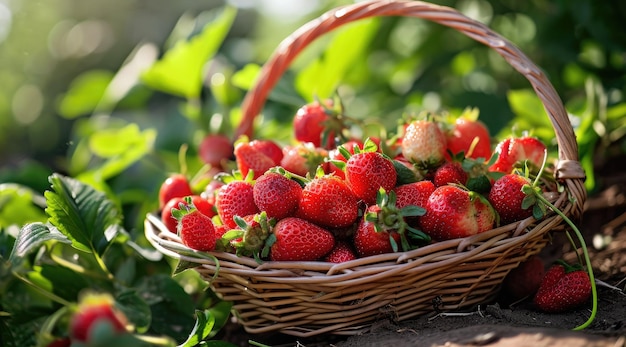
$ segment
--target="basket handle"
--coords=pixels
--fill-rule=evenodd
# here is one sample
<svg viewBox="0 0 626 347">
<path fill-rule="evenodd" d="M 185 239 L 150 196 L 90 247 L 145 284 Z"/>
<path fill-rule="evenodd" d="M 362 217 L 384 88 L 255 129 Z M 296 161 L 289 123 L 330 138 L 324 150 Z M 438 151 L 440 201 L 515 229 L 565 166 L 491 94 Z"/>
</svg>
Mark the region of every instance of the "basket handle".
<svg viewBox="0 0 626 347">
<path fill-rule="evenodd" d="M 586 198 L 586 191 L 583 183 L 585 173 L 578 160 L 578 148 L 575 135 L 567 113 L 558 94 L 543 72 L 512 43 L 483 24 L 472 19 L 451 8 L 418 1 L 392 1 L 371 0 L 336 8 L 305 24 L 282 41 L 262 68 L 254 85 L 245 96 L 242 106 L 243 119 L 234 133 L 236 137 L 244 134 L 252 137 L 254 119 L 261 111 L 269 93 L 298 54 L 309 44 L 322 35 L 338 27 L 361 19 L 378 16 L 401 16 L 423 18 L 450 27 L 491 48 L 499 54 L 517 71 L 526 77 L 542 102 L 555 131 L 558 146 L 559 160 L 555 173 L 556 178 L 566 183 L 574 199 L 574 208 L 573 215 L 580 216 L 583 210 L 583 205 Z"/>
</svg>

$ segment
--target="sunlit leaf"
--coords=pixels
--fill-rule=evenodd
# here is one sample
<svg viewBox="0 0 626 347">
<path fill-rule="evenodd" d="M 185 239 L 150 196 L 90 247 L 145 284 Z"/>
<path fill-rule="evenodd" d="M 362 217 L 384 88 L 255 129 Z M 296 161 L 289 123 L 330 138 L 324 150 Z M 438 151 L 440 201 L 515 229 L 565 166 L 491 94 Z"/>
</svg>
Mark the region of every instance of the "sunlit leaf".
<svg viewBox="0 0 626 347">
<path fill-rule="evenodd" d="M 188 40 L 182 40 L 178 42 L 169 50 L 165 52 L 164 56 L 142 75 L 142 81 L 151 88 L 175 95 L 188 98 L 195 98 L 199 96 L 202 87 L 203 71 L 205 65 L 213 56 L 222 44 L 234 20 L 237 10 L 232 7 L 225 7 L 215 20 L 207 24 L 201 33 Z"/>
<path fill-rule="evenodd" d="M 187 340 L 183 343 L 178 346 L 181 347 L 192 347 L 197 345 L 207 337 L 212 330 L 215 323 L 215 319 L 209 310 L 204 311 L 196 310 L 196 323 L 193 328 Z"/>
<path fill-rule="evenodd" d="M 232 81 L 233 85 L 240 88 L 244 90 L 249 90 L 252 86 L 255 80 L 260 72 L 261 67 L 257 64 L 249 63 L 251 64 L 246 64 L 243 68 L 235 72 L 232 77 Z"/>
<path fill-rule="evenodd" d="M 333 37 L 332 41 L 325 47 L 323 55 L 313 61 L 298 74 L 295 81 L 297 90 L 301 96 L 310 101 L 316 96 L 323 99 L 332 96 L 339 84 L 354 65 L 356 61 L 363 59 L 369 43 L 379 26 L 379 21 L 375 19 L 369 19 L 356 22 L 341 30 Z"/>
<path fill-rule="evenodd" d="M 72 241 L 72 247 L 87 252 L 93 252 L 101 255 L 107 247 L 111 238 L 108 231 L 115 231 L 121 218 L 120 213 L 106 195 L 75 179 L 63 176 L 59 174 L 53 174 L 49 179 L 53 190 L 44 192 L 48 203 L 46 211 L 49 216 L 49 222 Z"/>
<path fill-rule="evenodd" d="M 61 100 L 58 107 L 59 114 L 65 118 L 72 119 L 83 115 L 90 114 L 97 108 L 99 103 L 104 102 L 103 97 L 107 88 L 113 77 L 112 72 L 101 70 L 93 70 L 84 73 L 73 80 L 68 91 Z"/>
<path fill-rule="evenodd" d="M 41 245 L 50 240 L 55 240 L 66 243 L 70 243 L 69 239 L 55 228 L 39 222 L 25 225 L 21 228 L 15 241 L 13 249 L 9 257 L 9 261 L 15 265 L 19 264 L 23 258 L 34 251 L 38 250 Z"/>
<path fill-rule="evenodd" d="M 34 204 L 37 198 L 43 200 L 43 197 L 24 187 L 14 184 L 0 184 L 0 226 L 16 225 L 21 226 L 33 222 L 44 222 L 47 218 L 42 208 L 39 207 Z"/>
</svg>

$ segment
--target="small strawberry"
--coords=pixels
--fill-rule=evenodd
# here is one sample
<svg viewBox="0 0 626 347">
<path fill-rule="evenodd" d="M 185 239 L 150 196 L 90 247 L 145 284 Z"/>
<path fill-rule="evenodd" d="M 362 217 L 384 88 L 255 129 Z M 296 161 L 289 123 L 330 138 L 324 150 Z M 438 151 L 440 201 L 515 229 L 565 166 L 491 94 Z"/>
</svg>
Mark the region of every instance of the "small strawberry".
<svg viewBox="0 0 626 347">
<path fill-rule="evenodd" d="M 490 171 L 502 172 L 506 174 L 511 173 L 514 168 L 525 161 L 528 161 L 533 167 L 541 167 L 544 157 L 546 149 L 546 145 L 538 139 L 530 136 L 525 136 L 520 138 L 510 137 L 503 140 L 497 144 L 494 153 L 497 154 L 497 159 L 489 168 Z"/>
<path fill-rule="evenodd" d="M 233 156 L 233 145 L 230 138 L 228 136 L 220 134 L 211 134 L 204 137 L 198 147 L 198 154 L 203 162 L 212 166 L 213 167 L 222 168 L 225 161 L 230 160 Z"/>
<path fill-rule="evenodd" d="M 314 175 L 319 166 L 326 167 L 325 159 L 328 155 L 328 151 L 322 148 L 315 147 L 310 143 L 301 143 L 294 146 L 286 146 L 283 150 L 283 157 L 280 164 L 285 170 L 301 176 Z"/>
<path fill-rule="evenodd" d="M 115 299 L 109 294 L 102 294 L 88 293 L 81 297 L 76 312 L 72 315 L 69 328 L 70 336 L 73 340 L 81 342 L 91 342 L 93 330 L 100 324 L 110 324 L 111 330 L 114 334 L 122 334 L 127 333 L 126 326 L 127 322 L 127 318 L 120 310 L 115 307 Z"/>
<path fill-rule="evenodd" d="M 297 111 L 293 121 L 294 133 L 294 138 L 299 141 L 312 143 L 316 147 L 321 147 L 323 136 L 330 118 L 326 108 L 317 101 L 311 103 L 300 107 Z M 330 133 L 326 133 L 327 141 L 325 144 L 332 144 L 334 134 Z"/>
<path fill-rule="evenodd" d="M 455 122 L 452 128 L 447 134 L 447 150 L 454 155 L 461 153 L 466 157 L 475 159 L 480 158 L 489 159 L 491 156 L 491 139 L 488 129 L 485 124 L 478 119 L 478 113 L 477 109 L 471 109 L 464 112 Z"/>
<path fill-rule="evenodd" d="M 351 155 L 347 149 L 340 147 L 339 149 L 346 158 L 349 158 L 345 164 L 345 178 L 348 185 L 356 197 L 363 201 L 368 205 L 376 203 L 376 196 L 380 188 L 382 188 L 387 191 L 395 187 L 397 178 L 395 166 L 390 159 L 378 152 L 378 149 L 375 143 L 368 139 L 365 142 L 363 150 L 359 150 L 358 147 L 354 149 L 354 154 Z"/>
<path fill-rule="evenodd" d="M 532 183 L 527 177 L 513 173 L 502 176 L 495 181 L 488 195 L 488 199 L 498 214 L 500 220 L 500 224 L 509 224 L 529 217 L 533 215 L 533 206 L 536 206 L 532 195 L 528 196 L 522 189 L 526 185 L 530 186 Z"/>
<path fill-rule="evenodd" d="M 545 273 L 545 268 L 542 259 L 538 256 L 533 256 L 520 264 L 509 272 L 503 281 L 503 290 L 512 300 L 518 300 L 532 296 L 536 293 L 543 278 Z"/>
<path fill-rule="evenodd" d="M 542 311 L 551 313 L 569 311 L 583 304 L 590 298 L 592 291 L 589 275 L 579 267 L 574 267 L 562 262 L 551 267 L 546 273 L 534 298 L 535 305 Z"/>
<path fill-rule="evenodd" d="M 446 150 L 446 139 L 444 134 L 436 122 L 429 120 L 415 120 L 407 126 L 403 137 L 401 146 L 403 156 L 410 162 L 422 169 L 426 169 L 438 166 L 444 161 Z"/>
<path fill-rule="evenodd" d="M 270 258 L 274 261 L 314 261 L 322 258 L 330 252 L 334 248 L 335 242 L 334 236 L 327 230 L 303 219 L 292 217 L 288 217 L 277 222 L 273 229 L 274 241 L 270 247 Z"/>
<path fill-rule="evenodd" d="M 172 209 L 178 208 L 179 205 L 185 203 L 184 197 L 177 197 L 169 200 L 164 206 L 161 211 L 161 220 L 166 227 L 171 232 L 175 234 L 177 233 L 177 229 L 178 221 L 172 214 Z"/>
<path fill-rule="evenodd" d="M 396 244 L 400 242 L 400 235 L 394 231 L 376 231 L 375 222 L 373 222 L 362 219 L 359 222 L 353 241 L 356 250 L 359 257 L 365 257 L 374 255 L 394 252 L 393 244 Z"/>
<path fill-rule="evenodd" d="M 296 216 L 325 227 L 334 228 L 340 228 L 349 226 L 356 222 L 358 215 L 358 199 L 352 192 L 344 180 L 332 175 L 321 175 L 314 178 L 307 183 L 303 189 L 298 211 Z"/>
<path fill-rule="evenodd" d="M 445 240 L 470 236 L 492 229 L 496 218 L 495 211 L 488 201 L 479 194 L 471 192 L 457 186 L 451 185 L 445 185 L 437 188 L 430 196 L 425 207 L 426 213 L 419 220 L 419 224 L 424 232 L 436 240 Z"/>
<path fill-rule="evenodd" d="M 450 161 L 445 163 L 436 169 L 433 175 L 433 182 L 436 187 L 444 186 L 451 183 L 455 184 L 466 185 L 469 177 L 468 173 L 464 170 L 460 162 L 456 161 Z"/>
<path fill-rule="evenodd" d="M 280 219 L 294 215 L 298 208 L 302 193 L 302 187 L 296 181 L 292 180 L 277 172 L 267 172 L 257 179 L 253 188 L 253 199 L 259 210 L 267 212 L 268 218 Z"/>
<path fill-rule="evenodd" d="M 161 185 L 159 189 L 159 207 L 162 208 L 167 202 L 173 198 L 178 197 L 183 197 L 193 195 L 191 187 L 188 180 L 185 175 L 181 174 L 173 174 L 166 179 Z"/>
<path fill-rule="evenodd" d="M 275 142 L 271 140 L 256 139 L 250 142 L 250 146 L 258 151 L 262 152 L 273 160 L 275 166 L 279 166 L 283 157 L 283 151 L 281 147 Z"/>
<path fill-rule="evenodd" d="M 249 173 L 244 180 L 238 172 L 234 175 L 222 175 L 218 178 L 224 181 L 225 185 L 220 188 L 216 197 L 216 208 L 221 221 L 230 228 L 236 228 L 237 224 L 234 220 L 235 215 L 241 217 L 255 214 L 260 212 L 254 201 L 254 197 L 252 181 L 252 177 Z"/>
<path fill-rule="evenodd" d="M 245 177 L 249 171 L 253 171 L 254 175 L 253 178 L 255 179 L 259 177 L 268 170 L 276 165 L 273 159 L 266 155 L 266 154 L 255 148 L 248 142 L 243 141 L 236 144 L 234 152 L 238 169 Z"/>
<path fill-rule="evenodd" d="M 215 227 L 211 218 L 202 213 L 194 206 L 190 197 L 186 197 L 185 204 L 179 205 L 179 209 L 172 209 L 172 214 L 178 221 L 177 232 L 180 237 L 183 244 L 192 249 L 200 251 L 210 251 L 215 249 L 216 242 Z"/>
<path fill-rule="evenodd" d="M 202 195 L 197 195 L 197 194 L 191 196 L 192 202 L 195 207 L 203 214 L 209 217 L 213 217 L 217 214 L 214 208 L 214 204 L 212 203 L 206 198 Z"/>
<path fill-rule="evenodd" d="M 397 186 L 393 189 L 396 199 L 395 205 L 399 209 L 405 208 L 407 206 L 415 206 L 425 208 L 427 202 L 429 197 L 434 191 L 436 188 L 432 181 L 426 180 L 416 182 Z M 410 226 L 415 227 L 417 226 L 419 217 L 413 216 L 415 217 L 406 216 L 405 220 Z"/>
<path fill-rule="evenodd" d="M 338 160 L 346 164 L 347 158 L 341 153 L 338 146 L 338 148 L 333 149 L 328 152 L 328 165 L 326 168 L 325 172 L 329 174 L 332 173 L 337 176 L 341 178 L 345 178 L 345 174 L 344 170 L 336 165 Z M 342 144 L 341 147 L 345 148 L 351 155 L 355 153 L 355 148 L 362 149 L 364 145 L 361 141 L 355 140 L 351 140 Z"/>
<path fill-rule="evenodd" d="M 349 261 L 356 259 L 356 256 L 354 251 L 348 243 L 344 241 L 337 241 L 334 247 L 328 255 L 323 259 L 327 262 L 338 263 Z"/>
</svg>

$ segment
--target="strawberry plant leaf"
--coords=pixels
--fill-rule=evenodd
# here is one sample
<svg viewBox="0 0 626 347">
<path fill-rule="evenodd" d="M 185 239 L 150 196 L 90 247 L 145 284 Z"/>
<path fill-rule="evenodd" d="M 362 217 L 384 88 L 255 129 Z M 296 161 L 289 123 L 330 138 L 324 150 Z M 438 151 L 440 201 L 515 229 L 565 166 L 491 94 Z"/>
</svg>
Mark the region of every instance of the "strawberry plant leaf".
<svg viewBox="0 0 626 347">
<path fill-rule="evenodd" d="M 142 298 L 134 289 L 127 289 L 116 296 L 116 305 L 126 316 L 133 324 L 137 330 L 137 331 L 142 333 L 146 331 L 150 325 L 152 318 L 152 316 L 149 305 Z"/>
<path fill-rule="evenodd" d="M 48 205 L 46 212 L 49 216 L 48 222 L 56 227 L 63 234 L 72 241 L 72 246 L 79 250 L 102 255 L 118 231 L 121 215 L 112 202 L 108 199 L 104 193 L 97 191 L 91 187 L 75 179 L 63 176 L 59 174 L 53 174 L 48 178 L 53 190 L 44 192 Z"/>
<path fill-rule="evenodd" d="M 9 261 L 13 267 L 19 265 L 26 256 L 34 251 L 38 250 L 41 245 L 50 240 L 54 240 L 65 243 L 70 243 L 71 241 L 56 228 L 50 226 L 39 222 L 27 224 L 20 229 L 9 257 Z"/>
<path fill-rule="evenodd" d="M 427 211 L 423 208 L 418 206 L 413 205 L 409 205 L 404 207 L 400 210 L 401 215 L 404 217 L 412 217 L 423 216 L 426 212 Z"/>
<path fill-rule="evenodd" d="M 151 88 L 175 95 L 188 98 L 198 98 L 202 88 L 203 70 L 206 62 L 212 58 L 222 44 L 231 27 L 237 12 L 234 7 L 225 7 L 221 13 L 212 21 L 206 24 L 202 32 L 188 40 L 178 41 L 172 48 L 165 52 L 164 56 L 142 75 L 142 81 Z"/>
<path fill-rule="evenodd" d="M 215 317 L 211 313 L 211 311 L 207 310 L 204 311 L 196 310 L 196 322 L 187 340 L 178 346 L 181 347 L 191 347 L 199 345 L 201 341 L 208 337 L 212 330 L 215 324 Z"/>
</svg>

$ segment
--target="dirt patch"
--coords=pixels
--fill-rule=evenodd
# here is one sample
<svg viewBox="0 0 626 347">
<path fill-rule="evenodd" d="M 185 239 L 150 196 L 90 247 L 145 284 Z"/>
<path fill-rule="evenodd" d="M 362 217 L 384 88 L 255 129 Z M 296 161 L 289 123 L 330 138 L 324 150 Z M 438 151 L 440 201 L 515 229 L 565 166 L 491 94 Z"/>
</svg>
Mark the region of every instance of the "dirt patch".
<svg viewBox="0 0 626 347">
<path fill-rule="evenodd" d="M 368 332 L 350 337 L 329 335 L 305 339 L 281 334 L 249 335 L 236 323 L 229 324 L 217 338 L 241 346 L 251 346 L 259 343 L 275 347 L 284 346 L 334 346 L 338 347 L 389 346 L 399 347 L 418 346 L 489 346 L 493 347 L 522 346 L 542 347 L 547 346 L 565 347 L 592 346 L 603 347 L 626 346 L 626 180 L 619 180 L 625 183 L 616 183 L 588 200 L 585 214 L 582 220 L 581 229 L 589 246 L 590 255 L 598 283 L 598 311 L 595 321 L 583 331 L 571 330 L 586 321 L 590 314 L 591 303 L 577 310 L 561 314 L 547 314 L 537 311 L 529 299 L 512 304 L 501 296 L 494 302 L 479 306 L 470 311 L 439 314 L 399 323 L 381 321 L 374 324 Z M 565 234 L 554 234 L 552 243 L 539 254 L 547 267 L 555 260 L 561 258 L 571 262 L 576 260 L 577 256 Z"/>
</svg>

